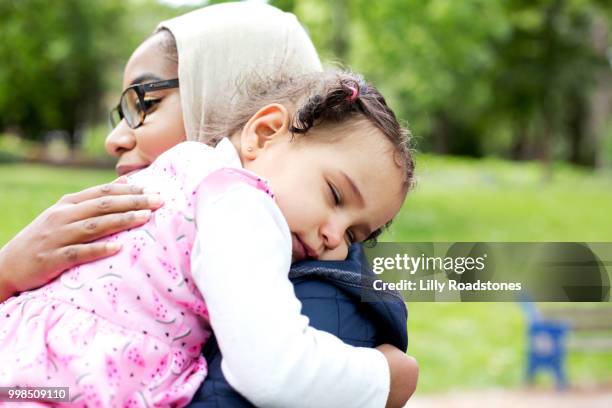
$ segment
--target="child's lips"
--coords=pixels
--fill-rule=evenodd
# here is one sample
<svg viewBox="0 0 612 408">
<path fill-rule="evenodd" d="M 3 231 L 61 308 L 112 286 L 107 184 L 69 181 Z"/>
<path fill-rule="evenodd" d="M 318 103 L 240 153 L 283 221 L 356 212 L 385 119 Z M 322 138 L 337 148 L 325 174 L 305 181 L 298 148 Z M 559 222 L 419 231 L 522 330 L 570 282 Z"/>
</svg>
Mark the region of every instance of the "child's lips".
<svg viewBox="0 0 612 408">
<path fill-rule="evenodd" d="M 303 260 L 307 257 L 307 254 L 306 249 L 302 243 L 299 239 L 295 234 L 292 234 L 292 243 L 293 261 L 295 262 Z"/>
<path fill-rule="evenodd" d="M 294 261 L 299 261 L 307 258 L 318 259 L 318 254 L 301 240 L 298 235 L 292 233 L 292 245 L 293 249 Z"/>
</svg>

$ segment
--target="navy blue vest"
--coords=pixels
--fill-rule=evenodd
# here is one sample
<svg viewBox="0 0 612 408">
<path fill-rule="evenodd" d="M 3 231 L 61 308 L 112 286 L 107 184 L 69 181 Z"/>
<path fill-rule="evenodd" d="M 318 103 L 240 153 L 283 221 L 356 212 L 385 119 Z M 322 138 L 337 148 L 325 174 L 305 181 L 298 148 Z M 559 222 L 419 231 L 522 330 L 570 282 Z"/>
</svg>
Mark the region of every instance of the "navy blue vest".
<svg viewBox="0 0 612 408">
<path fill-rule="evenodd" d="M 289 275 L 298 298 L 302 303 L 302 313 L 309 317 L 311 326 L 333 334 L 348 344 L 364 347 L 374 347 L 381 344 L 388 343 L 406 351 L 408 343 L 407 330 L 407 311 L 404 301 L 397 292 L 374 292 L 367 283 L 376 278 L 368 265 L 360 245 L 352 245 L 347 261 L 306 261 L 293 265 Z M 225 379 L 221 369 L 221 355 L 216 341 L 213 337 L 204 347 L 203 353 L 208 363 L 209 372 L 207 378 L 194 397 L 190 407 L 209 408 L 253 407 L 248 401 L 232 389 Z M 362 302 L 361 298 L 363 290 L 368 290 L 380 300 L 375 302 Z"/>
</svg>

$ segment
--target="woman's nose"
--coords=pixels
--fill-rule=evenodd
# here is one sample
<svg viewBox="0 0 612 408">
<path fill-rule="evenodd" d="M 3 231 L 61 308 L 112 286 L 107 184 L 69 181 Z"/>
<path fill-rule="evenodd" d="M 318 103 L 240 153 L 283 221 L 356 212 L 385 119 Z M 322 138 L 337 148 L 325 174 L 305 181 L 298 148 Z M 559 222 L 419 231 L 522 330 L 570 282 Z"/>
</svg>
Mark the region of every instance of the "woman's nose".
<svg viewBox="0 0 612 408">
<path fill-rule="evenodd" d="M 128 127 L 123 119 L 109 134 L 106 139 L 105 144 L 106 151 L 111 155 L 117 157 L 121 156 L 124 153 L 133 149 L 136 145 L 136 138 L 132 129 Z"/>
</svg>

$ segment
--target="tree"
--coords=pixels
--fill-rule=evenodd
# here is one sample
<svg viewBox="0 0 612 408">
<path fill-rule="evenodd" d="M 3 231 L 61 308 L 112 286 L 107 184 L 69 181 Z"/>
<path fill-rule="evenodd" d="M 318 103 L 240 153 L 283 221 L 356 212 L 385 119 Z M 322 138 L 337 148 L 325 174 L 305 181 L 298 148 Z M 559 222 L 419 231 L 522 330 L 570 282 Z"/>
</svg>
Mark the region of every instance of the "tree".
<svg viewBox="0 0 612 408">
<path fill-rule="evenodd" d="M 363 74 L 381 89 L 400 116 L 406 119 L 419 141 L 418 148 L 445 153 L 474 155 L 496 154 L 520 158 L 539 158 L 548 163 L 557 158 L 565 158 L 577 163 L 591 165 L 602 161 L 597 158 L 610 104 L 610 67 L 605 53 L 610 46 L 610 15 L 609 0 L 509 0 L 502 1 L 472 0 L 457 1 L 449 0 L 389 0 L 377 2 L 358 0 L 337 2 L 322 0 L 276 0 L 276 5 L 289 7 L 304 22 L 324 60 L 340 60 Z"/>
<path fill-rule="evenodd" d="M 498 117 L 508 114 L 515 124 L 514 149 L 517 158 L 528 158 L 534 154 L 549 164 L 554 157 L 556 146 L 567 146 L 566 158 L 575 163 L 593 165 L 595 161 L 592 155 L 599 149 L 591 144 L 595 139 L 589 133 L 603 130 L 590 128 L 587 124 L 594 108 L 590 103 L 591 95 L 603 82 L 596 77 L 602 66 L 607 67 L 605 53 L 597 50 L 592 37 L 596 21 L 601 13 L 600 4 L 595 1 L 573 0 L 543 0 L 535 1 L 513 0 L 506 7 L 507 18 L 512 24 L 510 35 L 496 42 L 497 55 L 495 68 L 493 72 L 494 103 L 491 107 Z"/>
<path fill-rule="evenodd" d="M 104 74 L 117 56 L 111 41 L 120 33 L 121 23 L 125 9 L 121 1 L 92 2 L 85 0 L 65 0 L 61 7 L 51 7 L 45 0 L 20 0 L 0 2 L 0 61 L 0 109 L 3 125 L 17 128 L 21 136 L 40 141 L 46 132 L 60 130 L 68 133 L 70 146 L 74 148 L 78 143 L 79 131 L 100 107 L 104 90 Z"/>
</svg>

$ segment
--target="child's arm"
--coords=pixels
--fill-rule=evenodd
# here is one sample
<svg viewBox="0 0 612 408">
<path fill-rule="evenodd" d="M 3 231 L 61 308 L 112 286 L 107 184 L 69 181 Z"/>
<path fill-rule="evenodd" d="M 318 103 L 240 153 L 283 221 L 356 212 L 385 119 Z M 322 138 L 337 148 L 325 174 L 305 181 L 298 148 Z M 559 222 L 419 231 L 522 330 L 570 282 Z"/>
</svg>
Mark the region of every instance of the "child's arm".
<svg viewBox="0 0 612 408">
<path fill-rule="evenodd" d="M 385 355 L 389 365 L 390 377 L 390 390 L 386 406 L 387 408 L 404 407 L 409 399 L 415 391 L 418 377 L 418 366 L 416 360 L 395 347 L 387 344 L 384 344 L 376 348 Z"/>
<path fill-rule="evenodd" d="M 301 306 L 287 277 L 291 259 L 291 239 L 286 223 L 276 205 L 262 192 L 248 186 L 240 186 L 215 202 L 199 206 L 197 219 L 199 234 L 194 253 L 201 252 L 202 256 L 195 256 L 192 270 L 196 281 L 207 303 L 211 323 L 223 355 L 222 369 L 229 383 L 257 406 L 345 406 L 360 407 L 385 406 L 389 391 L 389 366 L 383 353 L 374 349 L 353 347 L 345 344 L 336 337 L 308 326 L 308 319 L 300 313 Z"/>
</svg>

